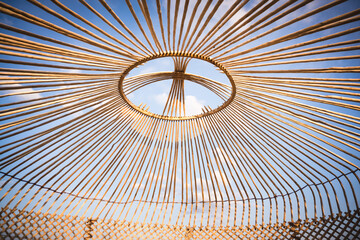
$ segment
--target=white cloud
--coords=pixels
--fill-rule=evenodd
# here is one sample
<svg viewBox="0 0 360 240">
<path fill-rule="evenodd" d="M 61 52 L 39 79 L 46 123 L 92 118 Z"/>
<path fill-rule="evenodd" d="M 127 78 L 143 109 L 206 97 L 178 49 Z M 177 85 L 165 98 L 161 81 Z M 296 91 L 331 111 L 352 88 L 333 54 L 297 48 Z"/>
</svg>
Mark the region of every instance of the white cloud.
<svg viewBox="0 0 360 240">
<path fill-rule="evenodd" d="M 223 163 L 225 163 L 227 161 L 233 163 L 231 164 L 235 164 L 235 160 L 232 157 L 229 152 L 228 153 L 227 151 L 228 155 L 226 155 L 226 151 L 222 148 L 218 147 L 216 147 L 216 151 L 218 155 L 219 160 Z"/>
<path fill-rule="evenodd" d="M 185 103 L 186 115 L 189 116 L 198 114 L 202 113 L 202 109 L 204 106 L 202 101 L 197 99 L 196 97 L 191 95 L 187 95 L 186 97 L 185 95 Z"/>
<path fill-rule="evenodd" d="M 7 90 L 3 91 L 2 95 L 15 95 L 18 99 L 19 97 L 19 101 L 26 100 L 33 100 L 41 98 L 41 96 L 40 94 L 35 92 L 34 89 L 30 88 L 18 88 L 20 89 L 15 89 Z M 18 87 L 23 86 L 20 84 L 5 84 L 7 85 L 2 85 L 2 87 Z"/>
<path fill-rule="evenodd" d="M 190 116 L 202 113 L 202 109 L 204 106 L 203 101 L 191 95 L 187 95 L 186 97 L 185 95 L 185 105 L 186 115 L 189 116 Z M 155 102 L 163 106 L 165 105 L 168 97 L 168 94 L 166 93 L 163 93 L 155 95 Z"/>
<path fill-rule="evenodd" d="M 216 151 L 219 157 L 219 159 L 221 162 L 225 162 L 225 161 L 224 154 L 223 156 L 224 150 L 222 148 L 218 147 L 216 147 Z"/>
<path fill-rule="evenodd" d="M 75 118 L 83 115 L 84 113 L 84 111 L 80 110 L 81 111 L 77 111 L 71 114 L 71 117 Z"/>
<path fill-rule="evenodd" d="M 215 170 L 214 173 L 220 184 L 221 185 L 223 185 L 225 187 L 229 185 L 229 183 L 227 179 L 224 175 L 225 174 L 221 174 L 219 170 Z"/>
<path fill-rule="evenodd" d="M 162 94 L 155 95 L 155 100 L 158 104 L 165 105 L 167 100 L 168 94 L 164 93 L 160 93 Z"/>
<path fill-rule="evenodd" d="M 135 183 L 134 186 L 135 189 L 143 190 L 145 186 L 144 185 L 139 183 Z"/>
<path fill-rule="evenodd" d="M 66 70 L 66 72 L 73 73 L 82 73 L 82 70 L 74 69 L 69 69 L 71 70 Z"/>
<path fill-rule="evenodd" d="M 236 0 L 225 0 L 222 5 L 221 4 L 218 10 L 216 15 L 215 13 L 214 19 L 218 20 L 222 17 L 225 12 L 229 10 L 231 6 L 235 3 Z M 235 23 L 243 16 L 248 12 L 243 8 L 240 9 L 240 10 L 236 12 L 233 16 L 227 23 L 228 26 L 232 26 Z"/>
</svg>

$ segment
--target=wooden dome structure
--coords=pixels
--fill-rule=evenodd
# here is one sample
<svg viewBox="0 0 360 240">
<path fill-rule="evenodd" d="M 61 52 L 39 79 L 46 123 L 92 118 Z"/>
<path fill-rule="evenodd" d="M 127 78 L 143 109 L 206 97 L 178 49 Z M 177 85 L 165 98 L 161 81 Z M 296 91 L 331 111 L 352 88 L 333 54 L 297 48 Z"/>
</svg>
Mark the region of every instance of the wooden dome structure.
<svg viewBox="0 0 360 240">
<path fill-rule="evenodd" d="M 234 0 L 215 1 L 195 0 L 51 1 L 1 1 L 1 44 L 0 163 L 0 230 L 3 239 L 314 239 L 356 239 L 360 234 L 359 196 L 360 188 L 360 132 L 359 35 L 360 5 L 358 1 Z M 201 96 L 189 96 L 189 90 L 202 89 L 212 95 L 207 100 L 218 99 L 215 105 L 199 102 L 201 110 L 194 113 L 189 110 Z M 137 69 L 155 61 L 159 68 L 165 62 L 172 64 L 171 70 L 135 73 Z M 152 100 L 160 93 L 162 83 L 167 84 L 167 92 L 159 111 Z M 196 74 L 187 70 L 197 62 L 209 64 Z M 221 81 L 214 75 L 204 76 L 213 67 L 225 80 Z M 148 102 L 138 104 L 140 97 L 148 97 Z"/>
</svg>

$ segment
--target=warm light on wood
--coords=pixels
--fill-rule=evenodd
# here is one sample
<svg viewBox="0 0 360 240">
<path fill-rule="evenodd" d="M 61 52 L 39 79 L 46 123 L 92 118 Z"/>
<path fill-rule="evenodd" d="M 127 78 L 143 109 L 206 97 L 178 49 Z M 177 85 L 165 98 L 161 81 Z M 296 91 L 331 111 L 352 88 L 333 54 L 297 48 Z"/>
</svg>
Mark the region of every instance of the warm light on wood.
<svg viewBox="0 0 360 240">
<path fill-rule="evenodd" d="M 25 0 L 0 2 L 1 21 L 0 46 L 1 59 L 0 84 L 0 239 L 7 239 L 293 239 L 356 239 L 360 234 L 360 77 L 359 5 L 356 0 L 308 1 L 247 0 L 203 1 L 199 0 L 77 1 L 54 0 L 50 1 Z M 134 75 L 129 74 L 154 61 L 170 63 L 171 70 L 159 71 L 161 66 L 151 65 L 156 70 Z M 168 81 L 162 106 L 155 101 L 161 92 L 143 90 Z M 209 64 L 227 79 L 227 84 L 221 81 L 199 62 Z M 212 99 L 190 87 L 199 87 L 219 100 L 219 106 L 210 104 Z M 194 105 L 200 110 L 195 114 L 187 114 Z"/>
</svg>

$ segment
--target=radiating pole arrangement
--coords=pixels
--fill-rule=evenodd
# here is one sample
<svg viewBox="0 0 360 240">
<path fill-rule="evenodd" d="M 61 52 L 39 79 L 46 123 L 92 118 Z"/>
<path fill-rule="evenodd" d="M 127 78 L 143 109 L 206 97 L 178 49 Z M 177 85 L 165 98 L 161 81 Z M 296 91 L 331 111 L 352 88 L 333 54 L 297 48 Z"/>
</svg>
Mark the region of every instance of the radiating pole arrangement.
<svg viewBox="0 0 360 240">
<path fill-rule="evenodd" d="M 291 233 L 298 238 L 302 220 L 327 217 L 359 210 L 360 168 L 360 130 L 359 29 L 360 11 L 357 1 L 262 0 L 206 1 L 197 0 L 115 1 L 49 1 L 26 0 L 0 3 L 2 17 L 0 40 L 1 65 L 0 72 L 0 154 L 0 198 L 2 219 L 0 229 L 15 229 L 19 223 L 29 224 L 32 215 L 77 217 L 88 221 L 92 234 L 101 221 L 137 224 L 163 224 L 181 228 L 181 237 L 190 239 L 200 233 L 197 227 L 230 227 L 273 224 L 289 222 L 298 227 Z M 148 86 L 166 80 L 172 80 L 160 115 L 153 112 L 150 103 L 134 104 L 128 95 L 140 93 Z M 201 113 L 189 116 L 186 111 L 192 103 L 186 101 L 189 83 L 201 86 L 223 102 L 218 106 L 204 105 Z M 173 71 L 147 73 L 129 77 L 131 70 L 156 59 L 166 59 L 173 63 Z M 228 83 L 187 71 L 195 60 L 209 63 L 228 79 Z M 39 233 L 35 237 L 56 238 L 55 234 L 43 235 Z M 24 211 L 22 215 L 10 213 L 18 209 Z"/>
</svg>

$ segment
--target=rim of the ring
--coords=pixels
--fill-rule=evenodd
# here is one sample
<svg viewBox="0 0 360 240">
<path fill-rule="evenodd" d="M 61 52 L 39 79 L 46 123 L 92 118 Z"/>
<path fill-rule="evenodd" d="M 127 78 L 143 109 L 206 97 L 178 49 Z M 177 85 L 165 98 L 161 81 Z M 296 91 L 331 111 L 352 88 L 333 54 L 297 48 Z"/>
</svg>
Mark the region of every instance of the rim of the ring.
<svg viewBox="0 0 360 240">
<path fill-rule="evenodd" d="M 202 55 L 193 53 L 179 52 L 165 52 L 163 53 L 155 54 L 141 59 L 136 62 L 123 71 L 118 82 L 118 90 L 120 95 L 130 107 L 148 116 L 168 120 L 185 120 L 199 118 L 213 114 L 225 108 L 232 102 L 235 97 L 236 91 L 236 86 L 234 81 L 231 75 L 223 65 L 218 62 L 207 56 Z M 229 98 L 221 105 L 216 108 L 206 112 L 199 114 L 188 116 L 167 116 L 153 113 L 140 108 L 131 102 L 126 96 L 123 89 L 123 82 L 125 78 L 131 70 L 142 64 L 146 62 L 155 59 L 162 58 L 165 57 L 186 57 L 198 59 L 206 61 L 214 65 L 220 69 L 227 77 L 230 82 L 231 86 L 231 94 Z"/>
</svg>

